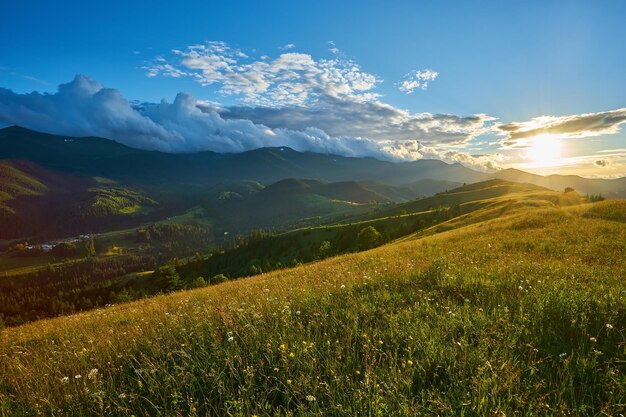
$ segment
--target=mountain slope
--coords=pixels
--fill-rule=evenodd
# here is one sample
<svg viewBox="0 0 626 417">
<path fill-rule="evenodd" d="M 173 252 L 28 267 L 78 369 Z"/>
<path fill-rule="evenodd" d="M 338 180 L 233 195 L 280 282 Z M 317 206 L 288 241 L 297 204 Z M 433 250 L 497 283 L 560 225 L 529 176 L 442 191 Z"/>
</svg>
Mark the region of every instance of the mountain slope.
<svg viewBox="0 0 626 417">
<path fill-rule="evenodd" d="M 584 215 L 600 203 L 567 207 L 532 207 L 423 238 L 213 287 L 166 296 L 6 330 L 0 334 L 0 404 L 9 415 L 73 412 L 82 415 L 147 415 L 162 412 L 177 415 L 210 414 L 366 415 L 375 411 L 388 415 L 443 415 L 466 409 L 467 414 L 546 415 L 620 414 L 626 399 L 626 378 L 623 371 L 626 306 L 622 291 L 626 278 L 625 229 L 620 222 Z M 623 200 L 615 210 L 626 212 Z"/>
<path fill-rule="evenodd" d="M 555 190 L 563 190 L 568 187 L 573 188 L 581 194 L 601 194 L 605 197 L 610 198 L 626 198 L 626 177 L 615 179 L 594 179 L 584 178 L 573 175 L 553 175 L 543 176 L 529 173 L 514 169 L 505 169 L 493 174 L 493 177 L 517 182 L 531 183 Z"/>
<path fill-rule="evenodd" d="M 449 164 L 435 160 L 420 160 L 412 162 L 396 163 L 381 161 L 371 158 L 352 158 L 295 151 L 289 148 L 263 148 L 235 154 L 218 154 L 211 152 L 202 152 L 194 154 L 172 154 L 134 149 L 101 138 L 69 138 L 39 133 L 16 127 L 0 129 L 0 159 L 21 159 L 30 160 L 45 167 L 65 172 L 123 180 L 131 179 L 148 184 L 158 185 L 183 183 L 195 185 L 237 180 L 253 180 L 268 184 L 287 178 L 311 178 L 330 182 L 360 180 L 367 180 L 396 185 L 407 184 L 425 178 L 456 181 L 462 178 L 469 183 L 487 178 L 486 174 L 474 171 L 457 164 Z"/>
<path fill-rule="evenodd" d="M 0 160 L 0 239 L 9 239 L 34 235 L 51 235 L 91 232 L 126 223 L 130 216 L 140 216 L 158 205 L 156 201 L 137 190 L 122 186 L 104 178 L 92 178 L 52 171 L 29 161 Z"/>
</svg>

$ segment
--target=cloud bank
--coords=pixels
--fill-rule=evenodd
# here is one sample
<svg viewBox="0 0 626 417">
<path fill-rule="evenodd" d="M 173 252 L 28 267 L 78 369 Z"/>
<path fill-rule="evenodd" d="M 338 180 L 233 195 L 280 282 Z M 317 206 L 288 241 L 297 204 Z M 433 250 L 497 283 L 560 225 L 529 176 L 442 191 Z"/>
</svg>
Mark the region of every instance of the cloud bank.
<svg viewBox="0 0 626 417">
<path fill-rule="evenodd" d="M 189 94 L 179 93 L 173 102 L 131 104 L 115 89 L 105 88 L 95 80 L 79 75 L 71 82 L 60 85 L 55 94 L 42 94 L 35 92 L 27 94 L 19 94 L 0 87 L 0 121 L 54 134 L 73 136 L 98 136 L 108 138 L 131 147 L 168 152 L 195 152 L 207 150 L 218 152 L 240 152 L 263 147 L 287 146 L 296 150 L 356 157 L 372 157 L 385 160 L 411 160 L 423 158 L 435 158 L 450 162 L 458 162 L 480 169 L 491 169 L 495 167 L 492 162 L 459 152 L 449 151 L 442 152 L 422 145 L 416 140 L 377 140 L 345 135 L 330 135 L 318 127 L 308 127 L 298 130 L 281 127 L 272 127 L 243 118 L 224 118 L 207 103 L 199 101 Z"/>
<path fill-rule="evenodd" d="M 626 107 L 615 110 L 602 112 L 563 116 L 543 116 L 534 118 L 528 121 L 496 125 L 496 129 L 504 134 L 501 144 L 506 148 L 525 148 L 528 144 L 528 139 L 539 136 L 549 136 L 564 139 L 592 137 L 601 135 L 618 133 L 621 124 L 626 123 Z"/>
<path fill-rule="evenodd" d="M 315 107 L 293 106 L 278 108 L 235 106 L 220 110 L 222 117 L 229 119 L 248 119 L 275 128 L 285 128 L 299 130 L 312 126 L 322 129 L 330 135 L 339 136 L 347 135 L 370 138 L 378 141 L 391 140 L 416 140 L 424 144 L 441 147 L 450 146 L 460 146 L 491 129 L 490 124 L 495 118 L 482 114 L 464 117 L 450 114 L 412 113 L 378 101 L 367 102 L 329 97 L 321 97 L 317 102 Z"/>
</svg>

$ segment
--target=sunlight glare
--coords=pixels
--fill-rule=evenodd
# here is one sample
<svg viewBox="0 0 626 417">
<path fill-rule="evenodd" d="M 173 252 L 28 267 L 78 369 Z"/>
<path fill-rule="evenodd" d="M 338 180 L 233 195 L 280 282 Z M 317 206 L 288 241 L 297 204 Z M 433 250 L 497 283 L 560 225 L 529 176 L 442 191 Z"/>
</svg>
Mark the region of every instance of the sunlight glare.
<svg viewBox="0 0 626 417">
<path fill-rule="evenodd" d="M 529 145 L 530 145 L 526 152 L 527 159 L 533 160 L 536 166 L 548 166 L 555 165 L 561 153 L 561 139 L 553 135 L 541 135 L 531 138 Z"/>
</svg>

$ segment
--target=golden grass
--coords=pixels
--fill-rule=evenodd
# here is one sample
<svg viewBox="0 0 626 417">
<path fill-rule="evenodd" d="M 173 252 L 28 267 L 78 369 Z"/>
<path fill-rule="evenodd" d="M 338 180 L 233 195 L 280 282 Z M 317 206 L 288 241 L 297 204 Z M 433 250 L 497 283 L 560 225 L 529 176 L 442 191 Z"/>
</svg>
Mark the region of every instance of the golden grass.
<svg viewBox="0 0 626 417">
<path fill-rule="evenodd" d="M 0 413 L 72 414 L 163 415 L 321 415 L 355 415 L 378 409 L 390 415 L 438 414 L 473 415 L 530 410 L 527 415 L 619 413 L 624 411 L 626 347 L 626 228 L 622 223 L 586 215 L 592 205 L 558 207 L 552 202 L 526 202 L 515 196 L 446 224 L 451 230 L 358 253 L 197 290 L 187 291 L 3 330 L 0 336 Z M 438 380 L 444 371 L 432 367 L 443 363 L 449 379 Z M 457 397 L 461 391 L 475 389 L 467 398 Z M 92 380 L 85 377 L 95 368 L 98 376 Z M 623 200 L 610 210 L 625 210 Z M 483 335 L 472 343 L 472 332 Z"/>
</svg>

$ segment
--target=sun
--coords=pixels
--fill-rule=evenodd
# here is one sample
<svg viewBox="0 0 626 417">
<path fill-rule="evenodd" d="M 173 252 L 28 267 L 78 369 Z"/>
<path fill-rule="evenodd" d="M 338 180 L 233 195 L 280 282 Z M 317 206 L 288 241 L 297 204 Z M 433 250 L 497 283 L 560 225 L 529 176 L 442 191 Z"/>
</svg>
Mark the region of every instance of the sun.
<svg viewBox="0 0 626 417">
<path fill-rule="evenodd" d="M 547 166 L 556 165 L 561 153 L 561 139 L 554 135 L 539 135 L 530 139 L 529 146 L 526 151 L 526 157 L 534 162 L 534 165 L 539 166 Z"/>
</svg>

